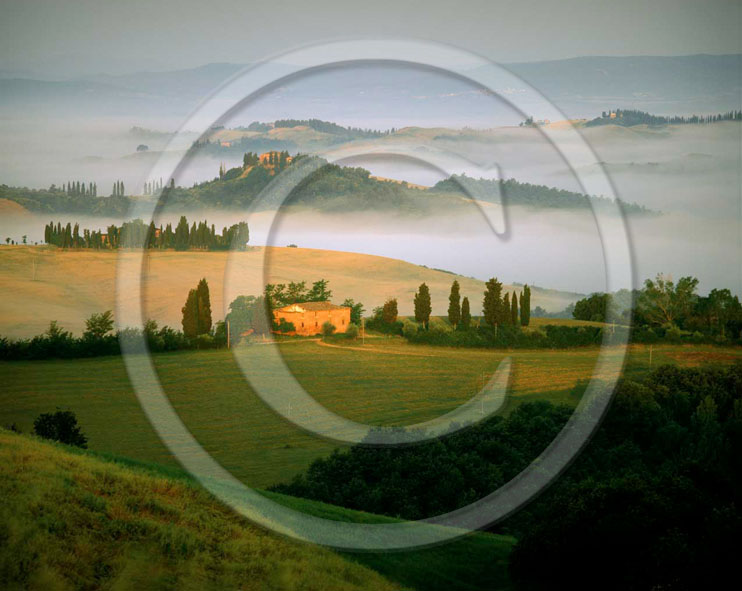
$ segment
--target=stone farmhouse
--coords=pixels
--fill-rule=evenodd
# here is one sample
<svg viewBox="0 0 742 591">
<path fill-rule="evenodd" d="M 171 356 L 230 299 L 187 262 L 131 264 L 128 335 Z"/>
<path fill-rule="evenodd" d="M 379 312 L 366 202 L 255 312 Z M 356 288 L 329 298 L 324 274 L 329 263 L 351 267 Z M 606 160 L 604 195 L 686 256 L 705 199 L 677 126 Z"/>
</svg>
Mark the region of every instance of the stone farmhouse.
<svg viewBox="0 0 742 591">
<path fill-rule="evenodd" d="M 282 319 L 293 324 L 296 332 L 290 334 L 309 336 L 321 333 L 323 324 L 329 321 L 334 325 L 337 333 L 342 333 L 346 332 L 350 319 L 350 307 L 335 305 L 328 301 L 308 302 L 292 304 L 273 310 L 275 321 L 279 323 Z"/>
</svg>

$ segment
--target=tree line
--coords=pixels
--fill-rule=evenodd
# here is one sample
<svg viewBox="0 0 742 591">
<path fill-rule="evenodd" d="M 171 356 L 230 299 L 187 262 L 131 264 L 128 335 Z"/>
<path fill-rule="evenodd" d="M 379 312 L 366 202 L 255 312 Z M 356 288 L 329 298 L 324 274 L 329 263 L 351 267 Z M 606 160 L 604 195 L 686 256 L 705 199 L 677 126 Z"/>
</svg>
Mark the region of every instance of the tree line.
<svg viewBox="0 0 742 591">
<path fill-rule="evenodd" d="M 368 128 L 346 127 L 338 125 L 338 124 L 317 119 L 300 120 L 296 119 L 284 119 L 275 121 L 273 125 L 276 128 L 292 128 L 300 126 L 305 126 L 319 132 L 333 135 L 363 137 L 367 138 L 376 137 L 382 137 L 395 132 L 394 128 L 387 130 L 376 130 Z"/>
<path fill-rule="evenodd" d="M 0 359 L 8 361 L 18 360 L 65 359 L 118 355 L 121 353 L 121 342 L 136 343 L 143 335 L 150 351 L 156 352 L 171 351 L 195 348 L 197 343 L 185 337 L 183 333 L 168 326 L 160 327 L 155 320 L 146 320 L 143 329 L 127 328 L 115 331 L 112 311 L 92 314 L 86 321 L 86 328 L 80 337 L 76 337 L 70 332 L 64 329 L 55 321 L 51 322 L 46 332 L 33 338 L 12 340 L 0 336 Z"/>
<path fill-rule="evenodd" d="M 593 196 L 547 186 L 521 182 L 514 179 L 488 179 L 482 178 L 476 179 L 463 174 L 453 175 L 436 183 L 429 191 L 462 193 L 471 198 L 484 201 L 497 202 L 501 199 L 505 203 L 513 205 L 522 205 L 528 207 L 570 209 L 580 209 L 590 207 L 591 202 L 596 207 L 604 207 L 614 203 L 610 199 L 600 196 Z M 624 202 L 619 200 L 622 210 L 628 214 L 651 214 L 651 210 L 635 203 Z"/>
<path fill-rule="evenodd" d="M 742 502 L 742 364 L 723 367 L 688 368 L 660 367 L 641 382 L 625 380 L 620 385 L 600 430 L 569 469 L 540 497 L 492 530 L 517 537 L 510 567 L 512 576 L 527 589 L 594 589 L 597 580 L 604 589 L 722 588 L 736 570 L 737 539 L 742 523 L 738 508 Z M 496 416 L 448 437 L 419 445 L 381 448 L 360 444 L 315 461 L 290 483 L 273 487 L 280 492 L 371 513 L 416 521 L 455 510 L 491 493 L 512 479 L 543 452 L 569 420 L 573 408 L 541 401 L 523 403 L 506 416 Z"/>
<path fill-rule="evenodd" d="M 155 195 L 162 191 L 163 187 L 163 182 L 161 178 L 157 181 L 148 181 L 144 183 L 143 190 L 144 195 Z"/>
<path fill-rule="evenodd" d="M 736 343 L 742 341 L 742 303 L 727 289 L 712 289 L 706 297 L 697 294 L 698 279 L 686 276 L 676 282 L 660 274 L 654 279 L 647 279 L 642 290 L 621 290 L 613 294 L 595 293 L 578 301 L 559 316 L 603 323 L 603 326 L 572 326 L 544 324 L 534 329 L 522 330 L 530 325 L 531 312 L 531 288 L 526 284 L 520 293 L 504 293 L 502 283 L 493 277 L 486 282 L 482 305 L 482 316 L 473 321 L 469 299 L 461 298 L 459 281 L 452 282 L 446 320 L 432 316 L 430 292 L 426 283 L 421 284 L 414 296 L 414 320 L 398 318 L 398 301 L 393 298 L 373 310 L 373 315 L 367 324 L 370 329 L 389 334 L 398 334 L 415 343 L 450 346 L 475 347 L 560 348 L 626 341 L 649 343 L 664 341 L 672 343 Z M 544 311 L 536 306 L 538 316 L 544 316 Z"/>
<path fill-rule="evenodd" d="M 698 279 L 691 276 L 682 277 L 676 282 L 669 277 L 660 274 L 654 279 L 647 279 L 641 289 L 630 292 L 626 290 L 612 294 L 597 292 L 576 302 L 572 314 L 575 319 L 603 322 L 613 322 L 632 323 L 635 335 L 650 340 L 652 335 L 677 340 L 692 338 L 697 341 L 707 337 L 720 342 L 742 339 L 742 306 L 738 296 L 732 294 L 729 289 L 712 289 L 706 297 L 697 293 Z"/>
<path fill-rule="evenodd" d="M 122 343 L 133 347 L 144 339 L 150 351 L 155 352 L 223 347 L 227 345 L 226 327 L 224 321 L 213 323 L 208 282 L 202 278 L 195 288 L 190 290 L 182 310 L 182 332 L 167 326 L 160 327 L 154 319 L 148 319 L 142 328 L 128 327 L 115 331 L 112 310 L 93 314 L 85 321 L 85 329 L 80 337 L 76 337 L 53 320 L 45 333 L 29 339 L 10 340 L 0 337 L 0 360 L 10 360 L 93 357 L 120 354 Z"/>
<path fill-rule="evenodd" d="M 514 290 L 512 294 L 503 293 L 503 285 L 495 278 L 491 278 L 486 284 L 482 305 L 484 323 L 495 331 L 502 327 L 526 327 L 530 325 L 531 307 L 531 288 L 525 284 L 519 296 Z M 383 306 L 374 309 L 369 327 L 386 332 L 397 332 L 406 336 L 413 336 L 418 333 L 418 329 L 425 331 L 431 330 L 431 322 L 432 308 L 430 290 L 426 283 L 421 283 L 413 299 L 415 323 L 398 321 L 398 304 L 396 298 L 391 298 L 385 302 Z M 432 327 L 434 332 L 467 331 L 472 328 L 471 304 L 468 297 L 461 297 L 459 281 L 454 280 L 451 286 L 447 314 L 448 326 L 437 323 Z"/>
<path fill-rule="evenodd" d="M 114 182 L 112 191 L 111 196 L 116 197 L 121 197 L 125 196 L 125 189 L 123 181 L 119 180 Z"/>
<path fill-rule="evenodd" d="M 56 192 L 60 191 L 69 196 L 77 197 L 78 196 L 88 196 L 97 197 L 97 183 L 91 182 L 86 183 L 83 181 L 68 181 L 67 183 L 63 183 L 58 189 L 56 185 L 52 184 L 49 189 L 50 192 Z"/>
<path fill-rule="evenodd" d="M 53 184 L 47 189 L 32 189 L 25 187 L 10 187 L 6 185 L 0 185 L 0 197 L 14 201 L 31 212 L 52 214 L 57 212 L 86 214 L 107 217 L 123 217 L 130 208 L 130 199 L 124 196 L 116 197 L 102 197 L 97 194 L 97 188 L 94 183 L 95 196 L 88 194 L 89 184 L 83 196 L 81 187 L 80 194 L 75 191 L 68 191 Z"/>
<path fill-rule="evenodd" d="M 742 121 L 742 110 L 734 110 L 723 113 L 708 115 L 674 116 L 665 116 L 653 115 L 643 111 L 628 109 L 617 109 L 612 111 L 603 111 L 600 117 L 588 121 L 585 125 L 589 127 L 610 124 L 624 126 L 631 126 L 644 124 L 654 126 L 660 125 L 707 124 L 716 123 L 724 121 Z"/>
<path fill-rule="evenodd" d="M 78 223 L 64 225 L 52 222 L 46 225 L 44 231 L 44 242 L 63 248 L 85 248 L 102 249 L 135 248 L 189 250 L 226 250 L 231 249 L 244 250 L 249 240 L 249 228 L 245 221 L 223 228 L 221 234 L 217 233 L 214 224 L 209 225 L 206 220 L 189 225 L 186 217 L 182 216 L 174 229 L 171 224 L 156 226 L 153 221 L 146 225 L 141 219 L 125 222 L 121 227 L 114 225 L 108 226 L 105 232 L 85 229 L 81 232 Z"/>
<path fill-rule="evenodd" d="M 224 321 L 213 321 L 208 281 L 204 277 L 187 295 L 181 311 L 181 331 L 167 326 L 160 327 L 154 319 L 148 319 L 142 328 L 128 327 L 115 331 L 112 311 L 92 314 L 85 322 L 85 329 L 80 337 L 76 337 L 53 320 L 45 333 L 29 339 L 11 340 L 0 336 L 0 360 L 31 360 L 55 358 L 78 358 L 121 354 L 121 343 L 132 345 L 140 343 L 142 336 L 151 352 L 217 348 L 240 342 L 245 331 L 263 335 L 272 332 L 292 332 L 295 327 L 276 323 L 273 318 L 273 309 L 287 304 L 311 301 L 327 301 L 333 296 L 325 279 L 318 280 L 308 288 L 306 282 L 292 282 L 288 284 L 269 284 L 262 296 L 238 296 L 230 305 Z M 347 328 L 346 337 L 356 338 L 364 310 L 362 303 L 347 299 L 341 304 L 351 308 L 351 324 Z"/>
</svg>

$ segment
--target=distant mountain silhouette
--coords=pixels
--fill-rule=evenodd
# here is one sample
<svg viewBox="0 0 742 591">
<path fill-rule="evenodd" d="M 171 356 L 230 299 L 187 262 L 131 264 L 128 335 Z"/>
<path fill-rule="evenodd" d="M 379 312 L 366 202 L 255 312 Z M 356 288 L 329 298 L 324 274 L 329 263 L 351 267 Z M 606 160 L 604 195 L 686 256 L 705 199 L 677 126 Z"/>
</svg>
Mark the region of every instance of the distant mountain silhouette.
<svg viewBox="0 0 742 591">
<path fill-rule="evenodd" d="M 698 55 L 671 57 L 585 57 L 553 61 L 505 64 L 507 68 L 538 89 L 571 118 L 593 118 L 607 108 L 631 108 L 672 115 L 702 114 L 737 109 L 742 88 L 742 54 L 729 55 Z M 254 118 L 268 120 L 284 117 L 314 117 L 363 125 L 362 119 L 379 120 L 393 112 L 400 117 L 417 117 L 416 124 L 455 112 L 486 118 L 492 109 L 491 98 L 475 86 L 463 80 L 405 66 L 367 65 L 360 77 L 357 68 L 330 69 L 305 78 L 298 84 L 288 83 L 273 91 L 281 97 L 280 113 L 273 113 L 268 106 Z M 244 68 L 246 64 L 214 63 L 190 69 L 161 72 L 142 72 L 123 75 L 101 75 L 60 82 L 5 78 L 0 85 L 0 113 L 43 106 L 54 116 L 55 108 L 62 114 L 93 116 L 100 114 L 163 114 L 183 116 L 222 83 Z M 288 66 L 273 64 L 277 76 L 287 74 Z M 494 118 L 492 124 L 504 123 Z"/>
</svg>

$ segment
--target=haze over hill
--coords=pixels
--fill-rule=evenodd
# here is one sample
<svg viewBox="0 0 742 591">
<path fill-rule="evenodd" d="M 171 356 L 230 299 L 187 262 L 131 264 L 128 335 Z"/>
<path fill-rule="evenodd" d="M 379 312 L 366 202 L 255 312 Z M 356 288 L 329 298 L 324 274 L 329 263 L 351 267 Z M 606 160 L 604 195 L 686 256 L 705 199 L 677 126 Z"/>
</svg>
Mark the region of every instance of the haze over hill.
<svg viewBox="0 0 742 591">
<path fill-rule="evenodd" d="M 243 68 L 240 64 L 218 63 L 185 70 L 96 76 L 64 81 L 5 78 L 0 85 L 0 180 L 11 185 L 47 186 L 64 178 L 64 170 L 91 176 L 93 158 L 100 183 L 105 179 L 124 178 L 130 187 L 137 183 L 153 163 L 152 155 L 138 154 L 133 162 L 120 162 L 121 156 L 133 154 L 141 139 L 127 133 L 132 126 L 163 131 L 178 130 L 186 116 L 220 83 Z M 518 124 L 526 115 L 544 116 L 525 105 L 515 109 L 506 100 L 518 102 L 519 88 L 496 89 L 505 101 L 467 82 L 436 72 L 397 65 L 335 68 L 295 78 L 252 101 L 225 123 L 228 127 L 248 126 L 251 122 L 291 118 L 316 118 L 354 127 L 384 129 L 410 126 L 459 128 L 464 126 L 483 128 Z M 610 108 L 638 108 L 658 114 L 684 115 L 717 112 L 739 108 L 740 82 L 740 54 L 723 56 L 631 57 L 612 58 L 590 57 L 554 61 L 508 64 L 508 68 L 538 88 L 570 118 L 591 118 Z M 153 151 L 164 147 L 164 140 L 144 140 Z M 277 76 L 286 72 L 285 66 L 274 65 Z M 46 167 L 37 166 L 43 158 Z"/>
</svg>

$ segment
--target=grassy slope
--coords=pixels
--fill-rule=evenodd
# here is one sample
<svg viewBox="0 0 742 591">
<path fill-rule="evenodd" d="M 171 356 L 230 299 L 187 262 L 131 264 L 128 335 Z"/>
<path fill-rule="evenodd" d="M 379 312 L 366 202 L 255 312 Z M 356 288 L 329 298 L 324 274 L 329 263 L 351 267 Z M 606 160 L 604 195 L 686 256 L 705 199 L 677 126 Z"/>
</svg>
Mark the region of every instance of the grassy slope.
<svg viewBox="0 0 742 591">
<path fill-rule="evenodd" d="M 579 399 L 583 382 L 591 376 L 598 348 L 583 348 L 561 351 L 539 350 L 500 351 L 455 349 L 410 345 L 400 339 L 367 339 L 365 347 L 350 343 L 355 349 L 322 347 L 314 341 L 282 345 L 283 355 L 295 376 L 319 402 L 334 411 L 360 422 L 383 424 L 409 424 L 441 415 L 472 396 L 481 383 L 483 371 L 488 377 L 505 355 L 513 357 L 513 374 L 509 407 L 534 398 L 573 404 Z M 228 351 L 206 351 L 154 355 L 154 362 L 169 398 L 193 434 L 229 470 L 252 486 L 265 487 L 284 481 L 306 468 L 312 460 L 330 453 L 337 444 L 308 435 L 273 413 L 247 386 L 244 377 Z M 160 463 L 175 464 L 140 410 L 120 357 L 59 361 L 0 363 L 0 426 L 17 422 L 24 432 L 30 431 L 34 417 L 58 407 L 74 409 L 93 449 Z M 731 361 L 742 356 L 740 348 L 654 346 L 653 363 L 695 364 L 703 360 Z M 626 371 L 630 376 L 648 370 L 648 347 L 634 345 Z M 260 346 L 251 351 L 259 362 Z"/>
<path fill-rule="evenodd" d="M 45 332 L 50 320 L 57 320 L 65 328 L 79 334 L 84 328 L 84 321 L 90 314 L 115 307 L 117 252 L 61 251 L 52 247 L 2 246 L 0 250 L 0 282 L 3 286 L 3 296 L 0 300 L 0 333 L 4 336 L 31 336 Z M 484 288 L 481 281 L 432 270 L 399 260 L 370 255 L 311 249 L 277 247 L 268 249 L 268 281 L 275 282 L 328 279 L 336 301 L 350 297 L 364 303 L 368 311 L 384 302 L 387 297 L 398 297 L 401 314 L 411 314 L 414 292 L 423 281 L 430 287 L 434 309 L 446 310 L 452 280 L 459 279 L 462 295 L 468 295 L 473 302 L 479 301 Z M 144 302 L 147 316 L 174 327 L 180 327 L 182 305 L 188 292 L 203 276 L 209 281 L 214 320 L 223 318 L 225 270 L 233 279 L 230 288 L 242 293 L 260 293 L 262 277 L 259 269 L 264 249 L 256 248 L 244 253 L 209 252 L 154 252 L 149 254 Z M 532 307 L 539 305 L 550 310 L 560 310 L 577 299 L 574 294 L 533 289 Z M 34 260 L 36 264 L 36 281 L 32 280 Z M 134 253 L 121 253 L 126 257 L 133 257 Z M 239 287 L 233 278 L 239 278 Z"/>
<path fill-rule="evenodd" d="M 412 346 L 399 339 L 367 339 L 366 350 L 322 347 L 316 342 L 286 343 L 281 350 L 292 372 L 319 402 L 335 412 L 364 423 L 389 424 L 409 424 L 426 420 L 448 411 L 470 398 L 481 385 L 482 373 L 490 376 L 506 353 Z M 313 459 L 328 454 L 338 444 L 311 436 L 276 415 L 253 393 L 229 351 L 196 351 L 154 355 L 153 359 L 166 393 L 189 428 L 207 449 L 234 474 L 254 486 L 264 487 L 287 479 L 306 468 Z M 16 421 L 25 432 L 30 430 L 34 417 L 57 406 L 74 409 L 90 441 L 90 448 L 157 462 L 172 461 L 143 414 L 133 393 L 121 357 L 78 360 L 0 363 L 0 378 L 4 385 L 0 398 L 0 426 Z M 578 381 L 590 375 L 596 355 L 594 348 L 556 354 L 545 350 L 514 353 L 513 397 L 538 395 L 560 400 L 578 400 L 570 393 Z M 259 372 L 264 349 L 256 345 L 249 351 Z M 118 420 L 112 424 L 109 417 L 116 416 Z"/>
<path fill-rule="evenodd" d="M 46 443 L 0 430 L 0 490 L 7 501 L 0 509 L 0 535 L 9 543 L 0 545 L 0 582 L 5 588 L 20 587 L 60 589 L 103 586 L 117 589 L 138 588 L 186 588 L 327 589 L 384 589 L 396 587 L 363 567 L 369 567 L 406 587 L 429 590 L 508 589 L 507 558 L 514 540 L 508 537 L 477 533 L 444 546 L 406 552 L 345 555 L 345 560 L 326 550 L 273 536 L 237 518 L 201 490 L 181 471 L 129 461 L 125 458 L 101 458 L 93 454 Z M 265 493 L 278 502 L 316 516 L 351 522 L 389 522 L 393 520 L 274 493 Z"/>
<path fill-rule="evenodd" d="M 115 589 L 319 589 L 387 589 L 400 588 L 372 571 L 324 549 L 292 543 L 257 528 L 237 518 L 188 481 L 167 480 L 26 438 L 0 431 L 0 488 L 4 500 L 0 510 L 0 584 L 3 588 L 58 589 L 110 588 Z"/>
</svg>

